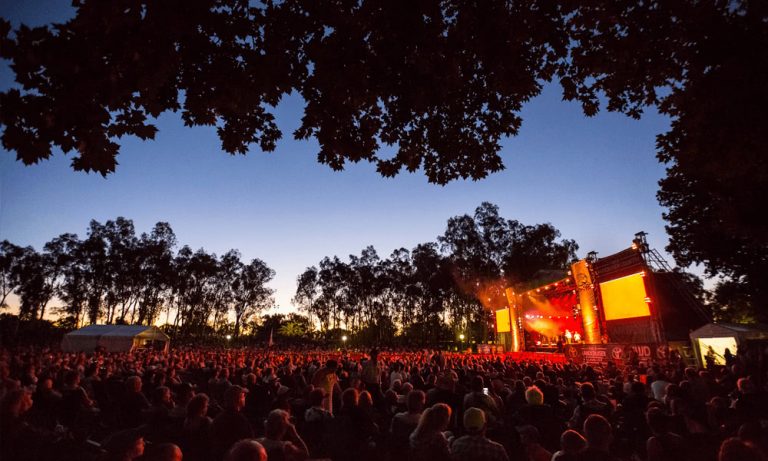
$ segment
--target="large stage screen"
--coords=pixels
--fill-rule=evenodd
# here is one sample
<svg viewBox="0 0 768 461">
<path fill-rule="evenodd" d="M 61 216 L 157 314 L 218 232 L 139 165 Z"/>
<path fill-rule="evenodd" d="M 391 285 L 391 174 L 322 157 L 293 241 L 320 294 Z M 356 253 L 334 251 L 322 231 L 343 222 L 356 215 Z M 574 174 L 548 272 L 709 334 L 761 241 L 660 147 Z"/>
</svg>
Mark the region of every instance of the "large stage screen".
<svg viewBox="0 0 768 461">
<path fill-rule="evenodd" d="M 510 318 L 508 309 L 502 309 L 495 312 L 496 318 L 496 329 L 497 333 L 510 332 Z"/>
<path fill-rule="evenodd" d="M 600 283 L 599 285 L 601 294 L 605 317 L 607 321 L 622 319 L 649 316 L 650 314 L 644 282 L 644 278 L 642 273 L 637 273 L 631 275 Z"/>
</svg>

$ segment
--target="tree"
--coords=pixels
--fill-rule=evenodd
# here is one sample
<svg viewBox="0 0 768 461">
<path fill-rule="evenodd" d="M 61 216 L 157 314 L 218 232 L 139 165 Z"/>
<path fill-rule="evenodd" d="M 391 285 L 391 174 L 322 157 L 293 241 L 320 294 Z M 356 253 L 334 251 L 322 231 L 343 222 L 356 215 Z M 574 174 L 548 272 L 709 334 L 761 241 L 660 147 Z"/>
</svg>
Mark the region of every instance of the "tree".
<svg viewBox="0 0 768 461">
<path fill-rule="evenodd" d="M 320 145 L 318 160 L 340 170 L 347 161 L 374 161 L 384 176 L 422 167 L 432 182 L 443 183 L 459 177 L 478 179 L 502 168 L 498 139 L 518 133 L 522 105 L 540 93 L 543 82 L 558 79 L 566 99 L 581 101 L 587 116 L 599 110 L 599 94 L 605 94 L 608 109 L 639 117 L 644 107 L 655 103 L 673 117 L 696 108 L 678 105 L 678 96 L 694 90 L 703 79 L 721 85 L 736 77 L 744 86 L 744 94 L 764 94 L 761 75 L 766 59 L 759 46 L 765 43 L 765 7 L 758 2 L 698 2 L 687 0 L 673 3 L 543 2 L 510 3 L 499 0 L 477 3 L 448 0 L 407 5 L 369 1 L 309 3 L 296 0 L 251 5 L 237 0 L 200 1 L 180 15 L 181 2 L 152 3 L 130 0 L 117 5 L 78 1 L 74 19 L 48 27 L 12 29 L 4 20 L 2 56 L 12 62 L 16 80 L 24 87 L 3 92 L 3 144 L 28 164 L 50 156 L 52 146 L 78 151 L 73 167 L 105 173 L 115 170 L 119 137 L 128 134 L 151 140 L 157 131 L 148 118 L 179 109 L 186 125 L 216 125 L 225 152 L 244 153 L 253 142 L 270 151 L 281 135 L 271 110 L 284 95 L 296 90 L 306 101 L 302 125 L 293 135 L 298 138 L 316 137 Z M 376 155 L 381 143 L 398 146 L 393 159 Z"/>
<path fill-rule="evenodd" d="M 18 268 L 17 267 L 18 284 L 16 291 L 20 298 L 19 315 L 19 319 L 26 320 L 35 318 L 42 301 L 44 286 L 44 264 L 42 256 L 30 246 L 21 249 Z"/>
<path fill-rule="evenodd" d="M 110 282 L 110 275 L 108 270 L 107 245 L 104 235 L 104 226 L 96 220 L 92 220 L 89 225 L 88 235 L 79 248 L 79 257 L 81 261 L 87 286 L 87 316 L 90 323 L 95 325 L 103 313 L 103 297 L 107 290 Z"/>
<path fill-rule="evenodd" d="M 16 289 L 21 301 L 19 315 L 20 319 L 43 319 L 49 302 L 58 293 L 61 276 L 71 257 L 72 249 L 78 245 L 77 235 L 69 234 L 63 234 L 46 243 L 42 253 L 37 252 L 31 247 L 20 249 L 11 249 L 17 258 L 14 274 Z"/>
<path fill-rule="evenodd" d="M 312 331 L 312 326 L 308 317 L 294 313 L 290 313 L 280 327 L 278 334 L 285 337 L 302 338 L 306 338 L 308 334 Z"/>
<path fill-rule="evenodd" d="M 432 182 L 444 183 L 459 177 L 478 179 L 501 169 L 499 137 L 519 131 L 521 104 L 540 92 L 540 79 L 548 80 L 554 73 L 553 59 L 564 54 L 567 38 L 557 33 L 567 13 L 549 2 L 511 9 L 498 0 L 481 7 L 454 1 L 405 5 L 362 2 L 309 4 L 298 0 L 251 5 L 237 0 L 196 2 L 193 9 L 179 2 L 148 3 L 134 0 L 113 6 L 89 1 L 76 3 L 76 18 L 51 28 L 22 26 L 11 33 L 9 22 L 2 22 L 2 57 L 12 61 L 16 77 L 25 90 L 12 89 L 1 94 L 4 145 L 29 164 L 51 155 L 52 146 L 76 153 L 74 169 L 107 173 L 115 170 L 119 136 L 130 135 L 152 140 L 157 130 L 147 119 L 168 111 L 180 111 L 186 125 L 216 125 L 225 152 L 244 154 L 252 143 L 271 151 L 281 135 L 271 110 L 284 95 L 296 90 L 306 101 L 304 117 L 294 136 L 299 139 L 315 137 L 320 144 L 319 161 L 340 170 L 346 162 L 364 160 L 376 163 L 382 175 L 391 176 L 403 168 L 413 172 L 423 167 Z M 399 147 L 395 158 L 377 157 L 379 142 Z"/>
<path fill-rule="evenodd" d="M 768 190 L 768 157 L 765 153 L 768 145 L 768 115 L 766 109 L 768 98 L 766 91 L 752 92 L 752 80 L 767 81 L 768 72 L 765 67 L 754 73 L 747 69 L 732 78 L 727 92 L 719 91 L 717 85 L 744 59 L 753 52 L 752 48 L 733 50 L 737 55 L 703 76 L 696 86 L 676 99 L 679 114 L 675 124 L 677 129 L 659 138 L 659 158 L 668 165 L 666 178 L 660 181 L 659 202 L 669 209 L 665 215 L 670 242 L 667 248 L 679 265 L 702 264 L 710 277 L 720 276 L 728 279 L 720 288 L 741 305 L 740 310 L 751 311 L 747 316 L 764 322 L 768 320 L 768 221 L 765 217 L 764 191 Z M 739 36 L 751 32 L 728 29 Z M 721 302 L 730 303 L 717 295 Z M 768 42 L 764 37 L 762 47 Z"/>
<path fill-rule="evenodd" d="M 710 306 L 713 312 L 715 320 L 719 322 L 727 322 L 753 324 L 757 322 L 759 317 L 764 317 L 764 312 L 754 310 L 755 303 L 745 291 L 742 284 L 738 281 L 727 279 L 718 282 L 710 297 Z"/>
<path fill-rule="evenodd" d="M 281 328 L 286 320 L 286 316 L 284 314 L 277 313 L 273 314 L 265 314 L 261 316 L 258 328 L 258 336 L 266 341 L 271 333 L 274 337 L 275 332 L 279 332 Z"/>
<path fill-rule="evenodd" d="M 65 304 L 59 311 L 60 316 L 71 319 L 73 328 L 78 328 L 83 317 L 83 312 L 88 299 L 88 287 L 86 276 L 88 270 L 85 266 L 86 263 L 82 249 L 84 245 L 82 241 L 76 240 L 70 248 L 70 257 L 67 264 L 63 270 L 63 279 L 58 290 L 57 295 Z"/>
<path fill-rule="evenodd" d="M 62 276 L 66 270 L 73 262 L 73 255 L 80 244 L 77 234 L 65 233 L 51 240 L 44 245 L 44 251 L 42 255 L 43 283 L 40 294 L 39 319 L 43 319 L 48 302 L 60 291 L 62 280 Z"/>
<path fill-rule="evenodd" d="M 211 280 L 211 305 L 213 312 L 213 324 L 214 330 L 219 330 L 221 325 L 227 323 L 227 319 L 230 309 L 234 306 L 237 313 L 237 306 L 235 295 L 239 272 L 243 264 L 240 260 L 241 256 L 239 251 L 233 249 L 224 254 L 217 262 L 217 266 L 215 275 Z M 239 317 L 237 317 L 234 330 L 235 336 L 239 336 Z"/>
<path fill-rule="evenodd" d="M 449 296 L 451 316 L 456 325 L 468 324 L 473 316 L 476 316 L 485 309 L 481 292 L 481 288 L 487 281 L 500 279 L 500 268 L 494 262 L 492 255 L 492 249 L 486 246 L 489 240 L 483 237 L 483 233 L 477 222 L 469 215 L 463 215 L 449 218 L 444 234 L 438 237 L 442 250 L 446 255 L 451 264 L 455 280 L 454 288 Z M 483 327 L 481 335 L 485 340 L 487 328 Z M 463 330 L 464 326 L 458 327 Z"/>
<path fill-rule="evenodd" d="M 241 265 L 232 285 L 233 293 L 233 301 L 235 316 L 235 336 L 239 335 L 241 322 L 255 314 L 270 308 L 275 304 L 272 296 L 275 291 L 265 285 L 275 277 L 275 271 L 271 269 L 261 259 L 255 259 L 246 265 Z"/>
<path fill-rule="evenodd" d="M 3 240 L 0 244 L 0 308 L 7 307 L 6 301 L 7 297 L 17 289 L 19 285 L 19 272 L 21 260 L 23 253 L 23 249 L 13 244 L 7 240 Z"/>
<path fill-rule="evenodd" d="M 241 325 L 255 314 L 274 306 L 273 290 L 267 286 L 276 273 L 258 258 L 245 265 L 238 250 L 231 250 L 220 258 L 201 249 L 193 252 L 188 246 L 182 247 L 174 257 L 173 250 L 177 243 L 176 237 L 169 223 L 157 222 L 150 233 L 142 233 L 138 239 L 131 219 L 119 217 L 102 224 L 95 220 L 90 221 L 87 238 L 81 241 L 75 234 L 63 234 L 46 243 L 41 253 L 30 247 L 21 248 L 7 241 L 0 242 L 0 286 L 3 304 L 10 293 L 17 293 L 21 300 L 19 318 L 23 320 L 43 319 L 49 301 L 57 295 L 65 304 L 55 309 L 65 325 L 79 326 L 85 317 L 91 323 L 102 321 L 109 323 L 153 324 L 164 308 L 169 322 L 172 309 L 176 313 L 173 324 L 166 327 L 181 335 L 201 337 L 212 333 L 232 332 L 239 336 Z M 234 315 L 235 322 L 230 324 L 230 315 Z"/>
<path fill-rule="evenodd" d="M 190 261 L 193 252 L 189 246 L 184 245 L 173 258 L 171 276 L 169 282 L 173 300 L 175 301 L 175 309 L 176 313 L 173 324 L 177 331 L 181 330 L 185 314 L 188 308 L 188 291 L 191 290 Z"/>
<path fill-rule="evenodd" d="M 574 240 L 564 239 L 557 241 L 562 235 L 552 224 L 525 225 L 515 220 L 511 220 L 507 222 L 509 237 L 508 245 L 502 258 L 502 268 L 506 279 L 511 284 L 531 281 L 536 273 L 542 270 L 565 269 L 571 261 L 575 259 L 578 246 Z"/>
<path fill-rule="evenodd" d="M 125 323 L 127 313 L 133 306 L 133 311 L 130 324 L 135 320 L 135 307 L 138 300 L 136 287 L 140 282 L 140 254 L 133 221 L 119 216 L 116 220 L 107 220 L 103 227 L 103 236 L 107 245 L 107 272 L 109 276 L 109 282 L 105 298 L 106 318 L 107 323 L 117 322 Z M 118 314 L 117 310 L 118 306 L 122 306 Z"/>
<path fill-rule="evenodd" d="M 410 252 L 404 248 L 400 248 L 393 251 L 388 259 L 381 261 L 379 280 L 381 291 L 382 304 L 388 307 L 390 317 L 400 324 L 404 330 L 418 318 L 417 301 L 416 297 L 417 293 L 414 277 L 414 270 Z"/>
<path fill-rule="evenodd" d="M 152 324 L 159 313 L 164 302 L 166 305 L 167 315 L 170 316 L 170 310 L 172 303 L 170 297 L 173 275 L 173 250 L 177 242 L 176 236 L 169 223 L 165 222 L 157 222 L 153 228 L 150 234 L 142 234 L 138 246 L 138 250 L 140 254 L 139 273 L 140 284 L 138 288 L 139 310 L 137 322 L 142 323 Z"/>
<path fill-rule="evenodd" d="M 413 268 L 413 278 L 415 285 L 415 300 L 417 304 L 417 320 L 412 326 L 414 338 L 418 338 L 420 345 L 427 341 L 434 344 L 438 340 L 444 325 L 440 316 L 444 311 L 454 283 L 450 262 L 439 253 L 437 243 L 430 242 L 417 245 L 411 252 L 411 257 Z"/>
<path fill-rule="evenodd" d="M 320 313 L 316 311 L 316 303 L 318 295 L 318 271 L 316 267 L 312 266 L 305 269 L 306 270 L 297 277 L 297 287 L 295 295 L 292 300 L 292 303 L 297 306 L 300 311 L 306 312 L 310 323 L 312 322 L 312 317 L 317 316 L 319 321 L 321 317 Z M 322 328 L 322 319 L 321 326 Z"/>
<path fill-rule="evenodd" d="M 321 294 L 319 300 L 319 304 L 323 310 L 328 310 L 329 314 L 329 319 L 332 324 L 332 329 L 337 329 L 341 327 L 340 323 L 350 311 L 350 291 L 351 271 L 349 265 L 343 262 L 335 255 L 332 259 L 327 257 L 320 261 L 318 275 L 318 282 Z"/>
<path fill-rule="evenodd" d="M 347 305 L 352 322 L 351 325 L 353 329 L 362 323 L 374 324 L 382 317 L 387 316 L 388 312 L 381 308 L 380 298 L 382 291 L 382 283 L 383 275 L 381 269 L 381 261 L 374 247 L 369 245 L 362 251 L 360 256 L 350 255 L 349 271 L 347 283 L 349 287 L 349 301 Z"/>
<path fill-rule="evenodd" d="M 174 271 L 176 272 L 174 289 L 177 302 L 177 313 L 173 324 L 181 326 L 181 334 L 202 336 L 208 329 L 208 323 L 214 308 L 215 298 L 215 282 L 219 269 L 216 255 L 207 253 L 203 248 L 194 252 L 186 245 L 179 250 L 174 262 Z"/>
<path fill-rule="evenodd" d="M 658 138 L 658 158 L 668 166 L 666 178 L 660 181 L 659 202 L 669 210 L 665 215 L 670 241 L 668 249 L 679 265 L 702 264 L 709 276 L 719 275 L 726 279 L 719 288 L 750 309 L 752 318 L 768 322 L 768 221 L 765 217 L 764 191 L 768 190 L 768 89 L 765 84 L 768 79 L 768 56 L 762 50 L 768 46 L 768 7 L 762 2 L 712 2 L 701 5 L 697 12 L 698 22 L 689 26 L 697 39 L 690 45 L 685 86 L 671 94 L 662 106 L 673 118 L 672 130 Z"/>
</svg>

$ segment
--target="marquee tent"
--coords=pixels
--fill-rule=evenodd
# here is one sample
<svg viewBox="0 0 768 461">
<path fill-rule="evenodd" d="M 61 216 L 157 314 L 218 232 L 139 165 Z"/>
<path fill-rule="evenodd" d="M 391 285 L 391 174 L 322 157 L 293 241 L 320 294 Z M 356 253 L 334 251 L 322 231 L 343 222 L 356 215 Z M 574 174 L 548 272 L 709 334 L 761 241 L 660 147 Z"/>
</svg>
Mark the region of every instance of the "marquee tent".
<svg viewBox="0 0 768 461">
<path fill-rule="evenodd" d="M 697 359 L 701 365 L 704 363 L 704 359 L 709 353 L 713 356 L 716 364 L 725 364 L 724 355 L 726 347 L 735 356 L 738 346 L 754 340 L 768 340 L 768 326 L 757 324 L 710 323 L 691 332 L 690 337 Z"/>
<path fill-rule="evenodd" d="M 66 334 L 61 345 L 63 351 L 68 352 L 84 351 L 89 352 L 93 351 L 100 346 L 109 352 L 118 352 L 131 351 L 137 348 L 150 347 L 167 350 L 170 338 L 155 326 L 131 325 L 98 325 L 94 324 L 79 329 Z"/>
</svg>

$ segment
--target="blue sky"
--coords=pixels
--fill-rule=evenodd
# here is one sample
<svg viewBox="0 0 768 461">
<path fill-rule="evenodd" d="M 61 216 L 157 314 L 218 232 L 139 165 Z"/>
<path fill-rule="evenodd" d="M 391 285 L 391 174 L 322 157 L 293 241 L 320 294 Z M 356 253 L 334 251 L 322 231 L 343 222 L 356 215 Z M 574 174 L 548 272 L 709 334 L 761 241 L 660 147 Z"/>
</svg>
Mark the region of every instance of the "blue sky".
<svg viewBox="0 0 768 461">
<path fill-rule="evenodd" d="M 246 157 L 223 153 L 213 128 L 185 128 L 176 114 L 164 114 L 157 122 L 159 132 L 155 141 L 123 139 L 117 172 L 109 177 L 73 172 L 69 166 L 71 159 L 59 152 L 50 160 L 28 168 L 15 161 L 15 153 L 0 151 L 0 238 L 40 249 L 45 242 L 62 233 L 71 231 L 83 237 L 90 219 L 102 221 L 120 216 L 133 219 L 138 233 L 150 230 L 155 221 L 169 221 L 180 243 L 220 254 L 237 247 L 245 259 L 260 258 L 275 270 L 276 302 L 287 311 L 299 273 L 325 256 L 357 254 L 367 245 L 373 245 L 384 258 L 395 249 L 433 240 L 444 231 L 447 218 L 472 211 L 484 200 L 499 205 L 502 216 L 529 224 L 549 222 L 580 244 L 579 257 L 594 249 L 604 256 L 627 247 L 636 231 L 648 231 L 650 244 L 662 251 L 668 240 L 655 195 L 665 168 L 654 159 L 655 135 L 666 131 L 670 120 L 652 112 L 639 121 L 605 111 L 590 119 L 583 116 L 578 104 L 562 102 L 559 87 L 552 85 L 523 109 L 524 124 L 518 137 L 504 140 L 502 154 L 507 169 L 479 182 L 458 181 L 445 186 L 429 185 L 422 174 L 402 174 L 393 179 L 380 178 L 369 164 L 350 165 L 344 172 L 335 172 L 316 162 L 317 144 L 313 141 L 294 141 L 290 135 L 299 124 L 303 103 L 296 95 L 283 100 L 275 112 L 284 136 L 274 153 L 262 153 L 256 145 Z M 65 2 L 2 2 L 2 16 L 34 25 L 68 14 Z M 12 79 L 5 62 L 0 69 L 0 84 L 5 88 Z"/>
</svg>

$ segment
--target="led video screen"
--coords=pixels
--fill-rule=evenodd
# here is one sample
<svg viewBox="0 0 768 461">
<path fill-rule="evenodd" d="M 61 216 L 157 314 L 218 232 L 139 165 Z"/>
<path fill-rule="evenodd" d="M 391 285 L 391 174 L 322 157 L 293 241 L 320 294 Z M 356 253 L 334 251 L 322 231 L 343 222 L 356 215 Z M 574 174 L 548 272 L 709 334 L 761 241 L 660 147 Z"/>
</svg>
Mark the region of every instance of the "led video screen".
<svg viewBox="0 0 768 461">
<path fill-rule="evenodd" d="M 510 318 L 508 309 L 502 309 L 496 311 L 496 328 L 498 333 L 506 332 L 510 332 Z"/>
<path fill-rule="evenodd" d="M 608 281 L 599 284 L 604 309 L 604 313 L 606 320 L 614 320 L 649 316 L 650 314 L 644 282 L 644 278 L 642 273 L 638 273 Z"/>
<path fill-rule="evenodd" d="M 732 354 L 736 353 L 738 346 L 734 337 L 722 337 L 720 338 L 702 338 L 698 339 L 700 353 L 703 361 L 707 356 L 711 357 L 716 365 L 725 365 L 725 350 L 728 349 Z"/>
</svg>

